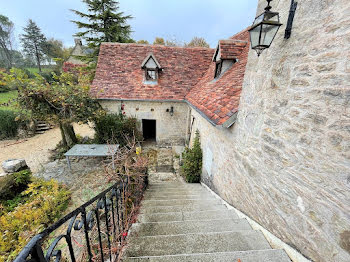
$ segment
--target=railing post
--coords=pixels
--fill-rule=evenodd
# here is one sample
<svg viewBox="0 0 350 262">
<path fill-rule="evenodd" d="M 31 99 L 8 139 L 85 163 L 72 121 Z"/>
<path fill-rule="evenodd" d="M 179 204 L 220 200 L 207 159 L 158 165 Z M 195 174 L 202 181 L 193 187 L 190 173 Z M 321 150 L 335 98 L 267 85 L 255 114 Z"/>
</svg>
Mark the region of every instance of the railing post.
<svg viewBox="0 0 350 262">
<path fill-rule="evenodd" d="M 84 225 L 84 230 L 86 242 L 88 254 L 89 256 L 89 261 L 91 262 L 92 260 L 92 255 L 90 243 L 88 231 L 89 229 L 88 230 L 88 225 L 86 217 L 86 209 L 84 208 L 82 208 L 81 214 Z"/>
</svg>

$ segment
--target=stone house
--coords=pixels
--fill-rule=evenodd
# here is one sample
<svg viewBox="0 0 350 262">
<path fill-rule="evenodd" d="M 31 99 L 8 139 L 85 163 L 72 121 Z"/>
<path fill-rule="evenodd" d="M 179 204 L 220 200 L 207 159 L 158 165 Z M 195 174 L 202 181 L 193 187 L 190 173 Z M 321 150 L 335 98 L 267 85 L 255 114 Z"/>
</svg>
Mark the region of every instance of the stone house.
<svg viewBox="0 0 350 262">
<path fill-rule="evenodd" d="M 191 142 L 195 129 L 200 131 L 203 154 L 203 166 L 202 181 L 225 200 L 254 220 L 280 239 L 313 261 L 350 261 L 350 40 L 350 2 L 345 0 L 327 1 L 319 0 L 299 1 L 294 20 L 292 34 L 288 40 L 284 38 L 290 5 L 290 0 L 272 1 L 273 10 L 279 12 L 282 25 L 270 47 L 258 57 L 254 50 L 250 49 L 247 29 L 226 40 L 220 40 L 216 49 L 170 47 L 146 45 L 109 43 L 102 44 L 92 91 L 104 107 L 113 112 L 123 111 L 141 120 L 144 137 L 154 139 L 160 144 L 177 145 Z M 259 0 L 257 14 L 261 13 L 266 4 L 265 0 Z"/>
<path fill-rule="evenodd" d="M 246 61 L 249 48 L 248 39 L 248 32 L 244 31 L 228 40 L 220 41 L 216 50 L 208 48 L 194 48 L 172 47 L 157 45 L 124 44 L 116 43 L 105 43 L 101 45 L 100 54 L 92 91 L 93 95 L 100 99 L 100 103 L 111 112 L 117 112 L 121 110 L 128 115 L 135 116 L 141 121 L 143 134 L 146 139 L 153 139 L 160 145 L 183 145 L 190 140 L 192 119 L 190 110 L 195 110 L 211 123 L 215 125 L 227 124 L 236 115 Z M 215 103 L 221 105 L 219 109 Z"/>
<path fill-rule="evenodd" d="M 75 44 L 67 61 L 64 63 L 66 67 L 69 67 L 69 65 L 75 65 L 77 66 L 86 64 L 87 63 L 78 58 L 81 57 L 83 57 L 91 53 L 92 51 L 92 50 L 82 44 L 82 40 L 79 38 L 75 38 L 74 40 Z"/>
</svg>

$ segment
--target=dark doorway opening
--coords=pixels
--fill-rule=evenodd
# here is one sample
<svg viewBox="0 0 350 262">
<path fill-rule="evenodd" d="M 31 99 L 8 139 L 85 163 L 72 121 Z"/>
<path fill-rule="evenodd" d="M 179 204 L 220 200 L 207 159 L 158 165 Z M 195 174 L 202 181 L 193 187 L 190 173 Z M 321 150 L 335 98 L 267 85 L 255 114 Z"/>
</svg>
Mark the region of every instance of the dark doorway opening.
<svg viewBox="0 0 350 262">
<path fill-rule="evenodd" d="M 144 140 L 156 140 L 156 120 L 150 120 L 142 119 L 143 134 Z"/>
</svg>

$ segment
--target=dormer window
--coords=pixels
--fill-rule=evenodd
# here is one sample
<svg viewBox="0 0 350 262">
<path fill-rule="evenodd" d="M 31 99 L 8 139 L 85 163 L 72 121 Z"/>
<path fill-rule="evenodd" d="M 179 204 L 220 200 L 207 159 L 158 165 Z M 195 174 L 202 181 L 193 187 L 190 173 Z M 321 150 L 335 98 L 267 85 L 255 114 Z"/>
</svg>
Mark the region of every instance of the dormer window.
<svg viewBox="0 0 350 262">
<path fill-rule="evenodd" d="M 215 64 L 214 81 L 218 79 L 227 71 L 238 61 L 237 58 L 242 51 L 246 43 L 242 41 L 230 39 L 226 39 L 228 40 L 220 40 L 217 47 L 212 60 Z"/>
<path fill-rule="evenodd" d="M 148 84 L 152 84 L 157 83 L 157 81 L 159 77 L 159 72 L 162 70 L 160 65 L 153 54 L 151 53 L 146 57 L 141 66 L 141 67 L 145 72 L 145 83 Z"/>
<path fill-rule="evenodd" d="M 146 74 L 146 80 L 155 81 L 157 80 L 158 76 L 157 71 L 154 69 L 147 69 L 145 70 Z"/>
</svg>

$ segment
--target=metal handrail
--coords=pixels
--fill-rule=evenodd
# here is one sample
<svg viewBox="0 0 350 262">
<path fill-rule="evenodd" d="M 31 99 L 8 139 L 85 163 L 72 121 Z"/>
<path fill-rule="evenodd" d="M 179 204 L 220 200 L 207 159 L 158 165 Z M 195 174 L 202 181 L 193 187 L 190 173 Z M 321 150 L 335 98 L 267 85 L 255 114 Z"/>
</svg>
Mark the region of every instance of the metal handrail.
<svg viewBox="0 0 350 262">
<path fill-rule="evenodd" d="M 98 234 L 98 251 L 100 255 L 100 261 L 105 261 L 104 245 L 108 247 L 107 253 L 109 261 L 112 261 L 112 242 L 119 247 L 123 246 L 125 240 L 125 236 L 128 229 L 124 225 L 127 218 L 127 208 L 126 195 L 129 189 L 129 180 L 127 177 L 126 181 L 116 183 L 62 218 L 52 225 L 48 227 L 40 233 L 33 237 L 17 256 L 14 262 L 34 261 L 43 262 L 47 262 L 54 258 L 56 262 L 60 261 L 63 255 L 62 249 L 58 249 L 58 244 L 63 241 L 67 244 L 69 256 L 72 262 L 76 262 L 76 256 L 72 241 L 72 232 L 77 231 L 84 230 L 85 244 L 84 248 L 87 252 L 89 261 L 93 260 L 92 243 L 97 239 L 90 239 L 89 234 L 96 225 Z M 65 234 L 61 234 L 55 237 L 45 253 L 42 246 L 49 235 L 69 221 L 70 221 Z M 147 177 L 143 177 L 141 192 L 142 194 L 147 185 Z M 141 196 L 137 196 L 136 202 L 141 201 Z M 117 250 L 114 255 L 118 258 L 119 254 Z"/>
</svg>

